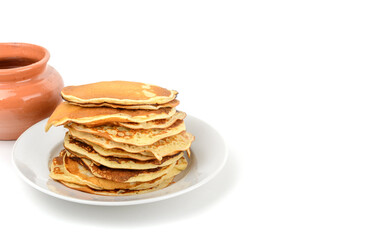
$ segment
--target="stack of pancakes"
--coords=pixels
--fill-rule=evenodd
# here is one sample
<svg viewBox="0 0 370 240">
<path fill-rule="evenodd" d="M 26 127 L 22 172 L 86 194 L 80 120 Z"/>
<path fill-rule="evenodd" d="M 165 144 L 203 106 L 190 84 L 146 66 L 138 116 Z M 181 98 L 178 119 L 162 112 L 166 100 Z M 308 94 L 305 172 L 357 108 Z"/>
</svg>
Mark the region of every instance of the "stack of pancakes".
<svg viewBox="0 0 370 240">
<path fill-rule="evenodd" d="M 123 81 L 109 81 L 77 86 L 64 87 L 61 94 L 64 100 L 55 110 L 47 122 L 46 131 L 52 126 L 63 126 L 68 129 L 64 141 L 64 149 L 53 160 L 50 167 L 50 177 L 61 182 L 68 187 L 86 192 L 103 195 L 128 195 L 148 192 L 163 188 L 172 183 L 174 177 L 187 167 L 187 162 L 184 156 L 184 150 L 190 155 L 190 146 L 195 137 L 187 132 L 184 123 L 185 113 L 175 109 L 179 102 L 176 98 L 178 92 L 148 84 Z"/>
</svg>

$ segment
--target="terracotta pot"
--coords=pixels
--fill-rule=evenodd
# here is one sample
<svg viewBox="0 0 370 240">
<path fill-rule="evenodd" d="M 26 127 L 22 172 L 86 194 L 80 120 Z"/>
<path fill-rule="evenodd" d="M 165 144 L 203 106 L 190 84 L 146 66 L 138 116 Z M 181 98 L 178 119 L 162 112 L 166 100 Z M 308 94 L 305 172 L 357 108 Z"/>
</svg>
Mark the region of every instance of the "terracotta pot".
<svg viewBox="0 0 370 240">
<path fill-rule="evenodd" d="M 61 101 L 60 92 L 64 85 L 61 77 L 57 71 L 47 64 L 50 54 L 45 48 L 36 45 L 23 43 L 0 43 L 0 140 L 15 140 L 29 127 L 39 121 L 50 116 L 53 111 Z"/>
</svg>

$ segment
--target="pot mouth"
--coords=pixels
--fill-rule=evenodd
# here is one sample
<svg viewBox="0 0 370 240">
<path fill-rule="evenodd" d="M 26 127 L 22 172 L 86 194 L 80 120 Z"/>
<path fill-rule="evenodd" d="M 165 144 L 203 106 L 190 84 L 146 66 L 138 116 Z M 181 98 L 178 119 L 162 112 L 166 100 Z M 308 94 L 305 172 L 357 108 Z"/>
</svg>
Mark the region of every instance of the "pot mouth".
<svg viewBox="0 0 370 240">
<path fill-rule="evenodd" d="M 49 52 L 44 48 L 40 46 L 32 44 L 26 43 L 0 43 L 0 81 L 16 81 L 28 79 L 39 74 L 43 72 L 50 57 Z"/>
</svg>

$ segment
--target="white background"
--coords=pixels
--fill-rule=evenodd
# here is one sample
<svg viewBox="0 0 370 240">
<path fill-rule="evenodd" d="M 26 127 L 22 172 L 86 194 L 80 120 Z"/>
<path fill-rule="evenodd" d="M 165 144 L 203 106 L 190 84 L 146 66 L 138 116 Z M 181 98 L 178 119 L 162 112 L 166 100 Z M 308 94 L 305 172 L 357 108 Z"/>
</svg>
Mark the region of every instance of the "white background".
<svg viewBox="0 0 370 240">
<path fill-rule="evenodd" d="M 45 239 L 204 239 L 370 239 L 370 233 L 370 127 L 369 123 L 370 83 L 370 7 L 367 1 L 213 1 L 2 1 L 0 5 L 0 42 L 14 41 L 38 44 L 47 48 L 52 56 L 49 63 L 59 71 L 67 85 L 119 79 L 152 83 L 179 91 L 180 109 L 209 122 L 218 129 L 228 143 L 230 152 L 227 164 L 217 177 L 197 190 L 172 199 L 150 204 L 124 207 L 105 207 L 87 206 L 56 199 L 31 188 L 18 177 L 11 164 L 11 149 L 14 142 L 0 142 L 0 177 L 1 189 L 0 206 L 1 236 L 24 237 L 36 236 Z"/>
</svg>

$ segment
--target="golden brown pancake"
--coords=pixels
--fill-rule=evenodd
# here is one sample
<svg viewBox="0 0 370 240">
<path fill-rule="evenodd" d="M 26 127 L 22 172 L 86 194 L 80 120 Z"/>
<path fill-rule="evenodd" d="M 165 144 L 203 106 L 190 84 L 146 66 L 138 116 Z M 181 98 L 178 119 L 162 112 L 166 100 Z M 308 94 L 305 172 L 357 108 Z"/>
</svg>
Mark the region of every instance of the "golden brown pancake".
<svg viewBox="0 0 370 240">
<path fill-rule="evenodd" d="M 162 160 L 153 159 L 144 161 L 142 160 L 138 160 L 129 158 L 125 158 L 110 156 L 103 156 L 99 154 L 90 146 L 84 143 L 77 141 L 74 139 L 70 139 L 65 141 L 64 145 L 65 149 L 77 156 L 83 158 L 87 158 L 93 161 L 97 164 L 106 166 L 111 168 L 126 169 L 150 169 L 167 166 L 175 162 L 183 156 L 183 152 L 179 152 L 174 155 L 164 157 Z"/>
<path fill-rule="evenodd" d="M 81 179 L 74 180 L 78 171 L 83 171 L 83 175 L 84 174 L 91 177 L 94 176 L 104 179 L 106 179 L 121 183 L 147 182 L 167 174 L 176 166 L 177 162 L 175 162 L 168 166 L 155 169 L 145 170 L 112 169 L 102 166 L 95 165 L 92 161 L 87 159 L 81 158 L 69 153 L 63 149 L 61 153 L 58 157 L 54 158 L 51 164 L 51 175 L 50 175 L 53 179 L 62 180 L 73 182 Z M 184 161 L 187 162 L 182 157 L 179 163 L 179 169 L 186 167 Z M 73 165 L 73 161 L 78 162 L 81 167 L 76 168 L 77 165 Z M 66 166 L 70 167 L 66 173 Z M 82 167 L 86 167 L 85 171 Z M 79 184 L 82 182 L 75 182 Z M 67 165 L 64 163 L 67 162 Z"/>
<path fill-rule="evenodd" d="M 108 103 L 82 103 L 68 102 L 71 104 L 83 107 L 109 107 L 113 108 L 130 109 L 137 109 L 152 110 L 156 110 L 160 108 L 163 108 L 168 107 L 173 108 L 179 105 L 180 101 L 179 101 L 176 99 L 173 100 L 167 103 L 161 104 L 154 104 L 148 105 L 150 104 L 132 105 L 123 105 Z"/>
<path fill-rule="evenodd" d="M 161 108 L 157 110 L 136 110 L 118 109 L 105 107 L 95 108 L 85 108 L 74 105 L 68 104 L 67 102 L 63 102 L 59 104 L 50 117 L 46 125 L 45 129 L 47 132 L 52 125 L 57 126 L 66 124 L 70 122 L 76 123 L 83 124 L 103 125 L 112 122 L 145 122 L 158 119 L 164 119 L 173 116 L 176 112 L 176 108 Z"/>
<path fill-rule="evenodd" d="M 134 195 L 152 192 L 166 187 L 171 184 L 173 178 L 169 178 L 164 181 L 157 186 L 152 188 L 140 190 L 129 190 L 125 189 L 107 190 L 96 190 L 84 185 L 77 184 L 65 181 L 60 181 L 62 184 L 69 188 L 88 193 L 93 194 L 107 196 L 125 196 Z"/>
<path fill-rule="evenodd" d="M 186 115 L 186 113 L 179 111 L 177 111 L 174 115 L 168 118 L 164 119 L 158 119 L 150 121 L 137 123 L 139 122 L 121 122 L 116 125 L 121 126 L 128 128 L 135 129 L 144 129 L 163 128 L 167 128 L 171 126 L 176 123 L 177 120 L 181 120 L 185 119 Z"/>
<path fill-rule="evenodd" d="M 156 142 L 161 139 L 171 136 L 175 135 L 185 130 L 185 125 L 183 120 L 177 120 L 174 124 L 167 128 L 163 129 L 129 129 L 124 127 L 118 126 L 112 126 L 106 125 L 95 127 L 87 127 L 81 124 L 71 123 L 65 126 L 66 128 L 71 129 L 78 131 L 92 134 L 114 141 L 118 143 L 122 143 L 140 146 L 150 145 Z"/>
<path fill-rule="evenodd" d="M 83 162 L 89 169 L 91 173 L 97 177 L 107 179 L 118 182 L 145 182 L 150 181 L 154 179 L 169 173 L 173 169 L 177 163 L 177 161 L 170 165 L 153 169 L 136 170 L 128 169 L 117 169 L 111 168 L 101 165 L 97 165 L 92 161 L 86 158 L 80 158 Z M 178 161 L 182 162 L 186 160 L 182 156 Z M 76 157 L 75 155 L 71 155 L 67 154 L 67 156 L 71 156 Z"/>
<path fill-rule="evenodd" d="M 88 133 L 78 131 L 71 128 L 69 129 L 69 133 L 74 137 L 90 145 L 93 144 L 98 145 L 103 148 L 104 148 L 107 153 L 106 155 L 112 156 L 116 156 L 120 151 L 124 151 L 134 153 L 139 153 L 143 155 L 153 156 L 160 161 L 164 156 L 172 155 L 180 151 L 184 151 L 190 148 L 191 144 L 194 140 L 194 136 L 189 133 L 185 131 L 180 133 L 160 140 L 151 145 L 141 146 L 129 145 L 131 144 L 118 143 L 105 138 Z"/>
<path fill-rule="evenodd" d="M 116 189 L 124 189 L 137 190 L 150 188 L 154 187 L 159 184 L 167 178 L 171 178 L 180 173 L 184 169 L 186 168 L 186 162 L 180 161 L 174 165 L 168 173 L 157 178 L 155 178 L 149 181 L 133 182 L 118 182 L 102 178 L 97 177 L 91 173 L 88 167 L 78 158 L 65 156 L 64 159 L 64 167 L 68 174 L 74 175 L 78 179 L 77 183 L 81 184 L 82 183 L 92 188 L 97 189 L 113 190 Z M 105 173 L 108 175 L 109 171 Z"/>
<path fill-rule="evenodd" d="M 163 104 L 175 99 L 177 92 L 173 90 L 168 90 L 158 86 L 136 82 L 122 81 L 106 81 L 104 82 L 100 82 L 76 86 L 70 86 L 63 88 L 62 93 L 61 91 L 62 96 L 66 101 L 78 103 L 109 103 L 123 105 L 157 104 Z"/>
<path fill-rule="evenodd" d="M 137 129 L 142 129 L 163 128 L 167 128 L 174 124 L 177 120 L 182 120 L 186 117 L 186 113 L 179 111 L 177 111 L 174 115 L 168 118 L 162 119 L 158 119 L 145 122 L 109 122 L 109 125 L 120 126 L 128 128 Z M 83 125 L 88 127 L 92 127 L 99 126 L 99 125 L 88 123 L 84 123 Z"/>
<path fill-rule="evenodd" d="M 109 155 L 109 152 L 108 152 L 103 148 L 93 143 L 80 140 L 80 139 L 70 136 L 72 135 L 68 132 L 67 132 L 64 139 L 64 147 L 68 150 L 72 151 L 73 152 L 78 152 L 81 154 L 85 153 L 86 154 L 98 154 L 104 156 L 113 156 L 119 158 L 126 158 L 135 160 L 140 161 L 156 160 L 157 161 L 151 161 L 158 164 L 162 163 L 161 162 L 155 159 L 154 156 L 146 155 L 139 153 L 133 153 L 125 151 L 121 151 L 114 155 Z"/>
<path fill-rule="evenodd" d="M 54 158 L 51 165 L 50 177 L 58 181 L 71 188 L 82 191 L 92 193 L 104 195 L 126 195 L 142 193 L 159 189 L 168 186 L 172 181 L 173 177 L 186 168 L 187 162 L 178 162 L 172 170 L 167 174 L 147 182 L 117 183 L 117 182 L 97 177 L 91 174 L 86 166 L 78 160 L 76 161 L 69 158 L 65 157 L 65 151 L 63 150 L 58 157 Z"/>
</svg>

